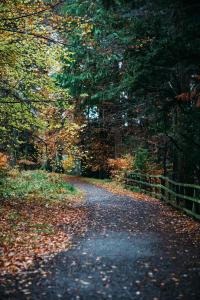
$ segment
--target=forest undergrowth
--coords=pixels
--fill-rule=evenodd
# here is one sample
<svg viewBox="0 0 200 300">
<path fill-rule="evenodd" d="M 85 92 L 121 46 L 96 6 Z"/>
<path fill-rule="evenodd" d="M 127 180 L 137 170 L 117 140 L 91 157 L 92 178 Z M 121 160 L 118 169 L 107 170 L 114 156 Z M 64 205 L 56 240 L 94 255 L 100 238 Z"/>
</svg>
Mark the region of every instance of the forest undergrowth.
<svg viewBox="0 0 200 300">
<path fill-rule="evenodd" d="M 86 215 L 86 210 L 80 206 L 83 200 L 83 194 L 72 185 L 66 181 L 65 175 L 40 171 L 26 171 L 20 172 L 17 170 L 12 170 L 1 180 L 0 191 L 1 196 L 0 213 L 0 249 L 1 255 L 0 268 L 1 274 L 14 274 L 19 272 L 32 266 L 35 261 L 46 259 L 53 256 L 57 253 L 69 248 L 72 240 L 73 233 L 83 233 L 86 229 L 86 223 L 84 223 Z"/>
</svg>

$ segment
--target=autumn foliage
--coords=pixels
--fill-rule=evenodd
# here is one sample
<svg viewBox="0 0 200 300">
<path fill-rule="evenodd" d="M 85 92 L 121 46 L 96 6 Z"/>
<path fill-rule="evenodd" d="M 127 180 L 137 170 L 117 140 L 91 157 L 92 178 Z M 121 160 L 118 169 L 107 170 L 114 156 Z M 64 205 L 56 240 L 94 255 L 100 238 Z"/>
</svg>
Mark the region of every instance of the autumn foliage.
<svg viewBox="0 0 200 300">
<path fill-rule="evenodd" d="M 117 181 L 122 181 L 126 172 L 126 171 L 130 171 L 132 168 L 133 161 L 133 157 L 130 155 L 126 155 L 120 158 L 112 159 L 108 159 L 108 164 L 110 169 L 111 175 L 112 178 Z"/>
<path fill-rule="evenodd" d="M 8 156 L 1 152 L 0 153 L 0 170 L 6 170 L 8 167 Z"/>
<path fill-rule="evenodd" d="M 20 172 L 16 169 L 9 172 L 9 176 L 2 182 L 0 191 L 1 195 L 0 217 L 0 249 L 1 253 L 0 266 L 0 274 L 17 273 L 32 266 L 36 260 L 40 260 L 52 256 L 59 252 L 68 248 L 71 242 L 71 237 L 73 233 L 83 233 L 86 229 L 86 223 L 82 222 L 85 218 L 86 214 L 85 210 L 81 208 L 73 208 L 73 203 L 78 203 L 82 199 L 73 186 L 66 182 L 64 175 L 52 173 L 49 174 L 42 171 L 30 171 Z M 70 231 L 63 230 L 65 225 Z"/>
</svg>

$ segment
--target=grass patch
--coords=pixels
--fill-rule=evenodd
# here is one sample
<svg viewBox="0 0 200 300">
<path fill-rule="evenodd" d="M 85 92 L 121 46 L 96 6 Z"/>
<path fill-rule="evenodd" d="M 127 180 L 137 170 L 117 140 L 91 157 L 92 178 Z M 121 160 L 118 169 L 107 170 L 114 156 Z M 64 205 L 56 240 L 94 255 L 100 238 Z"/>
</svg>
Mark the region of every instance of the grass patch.
<svg viewBox="0 0 200 300">
<path fill-rule="evenodd" d="M 54 254 L 67 249 L 70 245 L 72 232 L 78 232 L 83 233 L 86 229 L 86 211 L 84 208 L 75 206 L 72 204 L 82 201 L 82 193 L 74 187 L 71 183 L 67 182 L 67 176 L 62 174 L 50 173 L 43 171 L 25 171 L 21 172 L 13 170 L 0 180 L 0 194 L 1 198 L 0 205 L 0 273 L 5 274 L 9 273 L 13 274 L 30 267 L 34 262 L 37 257 L 43 258 L 43 257 Z M 71 229 L 69 234 L 61 227 L 64 223 Z"/>
<path fill-rule="evenodd" d="M 66 182 L 64 174 L 48 173 L 44 171 L 37 170 L 39 171 L 34 171 L 10 172 L 9 176 L 1 180 L 0 192 L 2 199 L 17 199 L 21 200 L 28 199 L 40 199 L 47 200 L 47 202 L 54 201 L 65 201 L 78 194 L 77 189 L 71 184 Z"/>
</svg>

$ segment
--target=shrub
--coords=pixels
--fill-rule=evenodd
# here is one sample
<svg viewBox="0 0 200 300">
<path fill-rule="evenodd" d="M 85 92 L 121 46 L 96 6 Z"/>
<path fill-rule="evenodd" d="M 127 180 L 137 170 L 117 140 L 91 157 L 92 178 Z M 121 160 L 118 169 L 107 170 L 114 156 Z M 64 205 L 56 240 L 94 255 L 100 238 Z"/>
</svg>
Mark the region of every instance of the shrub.
<svg viewBox="0 0 200 300">
<path fill-rule="evenodd" d="M 7 170 L 9 166 L 8 161 L 8 156 L 5 154 L 1 152 L 0 153 L 0 170 Z"/>
<path fill-rule="evenodd" d="M 163 174 L 163 169 L 160 165 L 153 161 L 151 157 L 148 149 L 144 148 L 138 148 L 133 158 L 132 166 L 132 170 L 133 172 L 144 173 L 148 173 L 152 174 L 157 175 Z"/>
<path fill-rule="evenodd" d="M 144 172 L 144 173 L 148 171 L 150 162 L 149 152 L 148 149 L 144 148 L 139 148 L 136 152 L 132 162 L 132 167 L 133 171 Z"/>
<path fill-rule="evenodd" d="M 73 156 L 69 155 L 63 162 L 63 167 L 65 171 L 70 172 L 72 171 L 75 165 L 75 162 Z"/>
<path fill-rule="evenodd" d="M 0 180 L 1 180 L 6 177 L 9 169 L 9 160 L 7 155 L 1 152 L 0 153 Z"/>
<path fill-rule="evenodd" d="M 124 177 L 126 172 L 131 170 L 132 168 L 133 157 L 129 154 L 120 158 L 112 159 L 108 159 L 108 164 L 110 169 L 111 175 L 111 177 L 115 180 L 119 182 L 123 182 L 124 181 Z"/>
</svg>

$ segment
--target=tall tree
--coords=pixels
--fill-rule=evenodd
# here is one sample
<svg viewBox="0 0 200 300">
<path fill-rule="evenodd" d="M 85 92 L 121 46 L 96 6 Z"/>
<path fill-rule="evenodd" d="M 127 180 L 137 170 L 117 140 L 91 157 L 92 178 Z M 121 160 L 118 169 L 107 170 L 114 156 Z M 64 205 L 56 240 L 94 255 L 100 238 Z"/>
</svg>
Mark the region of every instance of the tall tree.
<svg viewBox="0 0 200 300">
<path fill-rule="evenodd" d="M 57 86 L 54 74 L 60 71 L 61 65 L 61 56 L 63 52 L 63 44 L 66 42 L 60 37 L 59 33 L 63 28 L 63 18 L 58 12 L 60 5 L 63 1 L 31 1 L 15 0 L 17 1 L 4 0 L 0 5 L 1 16 L 0 25 L 0 34 L 1 38 L 0 49 L 1 70 L 0 73 L 0 107 L 1 111 L 0 118 L 0 133 L 1 149 L 10 154 L 15 165 L 17 159 L 30 158 L 36 161 L 41 149 L 40 143 L 46 149 L 48 142 L 42 138 L 51 131 L 57 131 L 59 124 L 55 124 L 54 114 L 50 112 L 59 111 L 56 118 L 59 123 L 63 123 L 63 129 L 69 130 L 73 128 L 74 124 L 67 123 L 67 118 L 63 120 L 62 113 L 69 108 L 69 93 Z M 54 121 L 48 122 L 45 116 L 49 113 Z M 57 148 L 61 147 L 62 142 L 60 137 L 60 142 L 55 143 Z"/>
<path fill-rule="evenodd" d="M 98 135 L 103 137 L 104 145 L 108 145 L 106 136 L 114 147 L 110 147 L 110 153 L 105 152 L 104 163 L 106 159 L 106 155 L 117 156 L 127 151 L 137 151 L 137 147 L 145 147 L 149 148 L 156 162 L 162 163 L 165 174 L 173 167 L 173 176 L 178 180 L 191 182 L 199 179 L 199 160 L 198 156 L 199 144 L 199 93 L 198 89 L 199 71 L 199 33 L 198 1 L 193 1 L 188 5 L 187 1 L 153 1 L 94 1 L 68 1 L 65 7 L 66 16 L 73 18 L 65 33 L 74 59 L 71 63 L 66 62 L 63 74 L 59 78 L 61 86 L 69 88 L 76 104 L 77 113 L 88 120 L 84 137 L 89 136 L 86 148 L 95 149 L 97 134 L 92 140 L 91 125 L 94 133 L 96 128 L 105 133 Z M 95 118 L 91 113 L 96 110 Z M 100 150 L 104 146 L 100 142 Z M 188 151 L 192 154 L 188 158 Z M 105 164 L 100 167 L 105 169 Z"/>
</svg>

